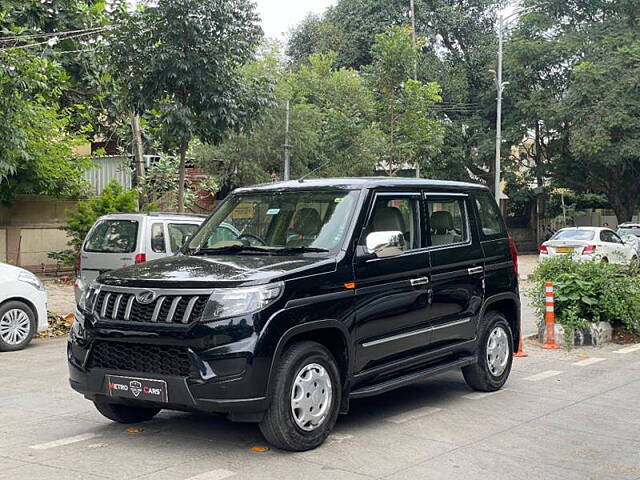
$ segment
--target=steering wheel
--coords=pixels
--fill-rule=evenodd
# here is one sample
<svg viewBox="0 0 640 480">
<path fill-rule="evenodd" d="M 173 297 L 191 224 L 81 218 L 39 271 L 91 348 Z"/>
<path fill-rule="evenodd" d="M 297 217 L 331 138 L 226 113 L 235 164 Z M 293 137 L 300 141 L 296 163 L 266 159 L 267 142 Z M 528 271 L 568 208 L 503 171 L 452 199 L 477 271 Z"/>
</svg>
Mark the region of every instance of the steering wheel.
<svg viewBox="0 0 640 480">
<path fill-rule="evenodd" d="M 257 235 L 249 233 L 241 233 L 237 238 L 242 241 L 243 238 L 250 239 L 252 239 L 258 242 L 259 242 L 259 244 L 263 246 L 267 244 L 266 243 L 262 238 Z M 251 245 L 251 243 L 249 240 L 249 245 Z"/>
</svg>

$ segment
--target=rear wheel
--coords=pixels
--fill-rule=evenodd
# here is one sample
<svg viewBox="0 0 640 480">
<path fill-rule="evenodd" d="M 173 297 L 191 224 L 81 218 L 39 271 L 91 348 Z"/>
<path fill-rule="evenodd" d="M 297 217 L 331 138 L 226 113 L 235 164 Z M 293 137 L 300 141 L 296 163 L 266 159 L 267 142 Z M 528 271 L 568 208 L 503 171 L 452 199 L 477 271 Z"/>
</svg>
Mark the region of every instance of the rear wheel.
<svg viewBox="0 0 640 480">
<path fill-rule="evenodd" d="M 335 360 L 330 352 L 323 346 L 315 342 L 306 341 L 294 344 L 285 351 L 274 374 L 273 387 L 271 391 L 271 404 L 260 424 L 261 432 L 270 443 L 279 448 L 292 451 L 303 451 L 312 449 L 322 444 L 333 428 L 337 418 L 341 393 L 340 377 Z"/>
<path fill-rule="evenodd" d="M 109 403 L 100 401 L 94 401 L 94 404 L 99 412 L 104 416 L 109 419 L 116 422 L 125 424 L 141 422 L 150 420 L 162 410 L 158 408 L 143 407 L 133 406 L 122 404 Z"/>
<path fill-rule="evenodd" d="M 0 351 L 15 351 L 24 348 L 32 339 L 36 330 L 36 319 L 34 313 L 28 305 L 20 301 L 9 301 L 0 306 Z"/>
<path fill-rule="evenodd" d="M 511 369 L 513 357 L 513 339 L 511 330 L 506 319 L 501 313 L 494 311 L 489 311 L 483 319 L 479 338 L 478 359 L 477 363 L 463 368 L 462 371 L 466 382 L 472 389 L 488 392 L 495 391 L 501 388 L 507 380 Z"/>
</svg>

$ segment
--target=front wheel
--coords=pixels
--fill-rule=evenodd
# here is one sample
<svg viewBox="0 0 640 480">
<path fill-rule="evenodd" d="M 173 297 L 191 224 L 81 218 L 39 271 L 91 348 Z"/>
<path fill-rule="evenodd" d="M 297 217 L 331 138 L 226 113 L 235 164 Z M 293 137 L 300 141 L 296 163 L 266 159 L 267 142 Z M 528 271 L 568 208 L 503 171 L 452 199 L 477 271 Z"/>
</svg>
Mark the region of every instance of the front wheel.
<svg viewBox="0 0 640 480">
<path fill-rule="evenodd" d="M 478 363 L 462 368 L 463 375 L 467 384 L 473 389 L 486 392 L 499 390 L 505 383 L 510 373 L 513 357 L 513 335 L 506 319 L 500 312 L 492 311 L 486 314 L 482 321 L 480 329 L 478 355 Z"/>
<path fill-rule="evenodd" d="M 322 444 L 333 428 L 337 418 L 341 396 L 341 387 L 340 376 L 335 360 L 330 352 L 323 346 L 315 342 L 307 341 L 293 344 L 284 353 L 274 374 L 274 384 L 271 390 L 271 403 L 260 425 L 261 432 L 270 443 L 283 450 L 300 451 L 310 450 Z"/>
<path fill-rule="evenodd" d="M 36 331 L 36 318 L 33 312 L 29 306 L 22 302 L 13 300 L 5 303 L 0 307 L 0 351 L 14 351 L 22 349 L 26 347 L 32 339 Z"/>
<path fill-rule="evenodd" d="M 156 415 L 160 412 L 160 408 L 142 407 L 120 404 L 110 403 L 99 401 L 94 401 L 95 406 L 100 413 L 105 417 L 115 422 L 127 424 L 151 420 Z"/>
</svg>

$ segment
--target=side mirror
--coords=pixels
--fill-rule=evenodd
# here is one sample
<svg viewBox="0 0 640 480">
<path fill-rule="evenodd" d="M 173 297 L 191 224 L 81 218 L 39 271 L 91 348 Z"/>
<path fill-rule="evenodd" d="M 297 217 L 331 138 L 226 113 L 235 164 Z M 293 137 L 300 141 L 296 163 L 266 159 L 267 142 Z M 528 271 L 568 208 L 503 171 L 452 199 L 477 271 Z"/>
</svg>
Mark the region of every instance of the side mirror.
<svg viewBox="0 0 640 480">
<path fill-rule="evenodd" d="M 368 234 L 366 238 L 366 248 L 368 253 L 380 258 L 395 256 L 402 254 L 405 249 L 405 242 L 404 235 L 399 231 L 380 231 Z"/>
</svg>

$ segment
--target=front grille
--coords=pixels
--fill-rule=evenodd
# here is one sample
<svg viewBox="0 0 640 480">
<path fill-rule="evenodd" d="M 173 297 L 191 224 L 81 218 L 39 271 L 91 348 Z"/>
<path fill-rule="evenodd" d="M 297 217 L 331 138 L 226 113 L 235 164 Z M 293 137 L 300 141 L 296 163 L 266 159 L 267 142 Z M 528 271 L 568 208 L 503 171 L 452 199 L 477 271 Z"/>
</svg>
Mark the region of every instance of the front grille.
<svg viewBox="0 0 640 480">
<path fill-rule="evenodd" d="M 149 373 L 187 377 L 190 373 L 191 363 L 188 351 L 186 347 L 115 342 L 95 341 L 90 356 L 88 368 L 101 368 L 115 370 L 121 370 L 140 373 Z"/>
<path fill-rule="evenodd" d="M 209 293 L 193 293 L 186 291 L 182 294 L 173 293 L 168 294 L 158 293 L 155 299 L 148 303 L 141 303 L 136 296 L 141 292 L 151 292 L 142 289 L 118 290 L 111 291 L 107 289 L 99 291 L 92 304 L 95 314 L 103 321 L 151 322 L 187 324 L 200 320 L 209 297 Z"/>
</svg>

